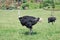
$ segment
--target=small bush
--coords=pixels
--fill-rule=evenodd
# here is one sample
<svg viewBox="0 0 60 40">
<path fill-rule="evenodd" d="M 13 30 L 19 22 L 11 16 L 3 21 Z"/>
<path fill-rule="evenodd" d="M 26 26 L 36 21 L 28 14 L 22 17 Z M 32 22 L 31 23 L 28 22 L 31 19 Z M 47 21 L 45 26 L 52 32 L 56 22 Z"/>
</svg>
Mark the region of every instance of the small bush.
<svg viewBox="0 0 60 40">
<path fill-rule="evenodd" d="M 29 8 L 29 4 L 27 3 L 25 3 L 22 5 L 22 9 L 26 9 L 26 7 Z"/>
</svg>

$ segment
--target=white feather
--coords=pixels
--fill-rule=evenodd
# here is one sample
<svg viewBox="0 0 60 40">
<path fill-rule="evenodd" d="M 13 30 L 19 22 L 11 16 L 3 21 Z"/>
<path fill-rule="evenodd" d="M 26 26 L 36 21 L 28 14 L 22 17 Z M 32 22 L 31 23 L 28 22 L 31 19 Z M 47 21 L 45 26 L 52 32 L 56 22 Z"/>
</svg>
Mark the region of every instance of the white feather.
<svg viewBox="0 0 60 40">
<path fill-rule="evenodd" d="M 42 22 L 43 19 L 41 17 L 39 21 Z"/>
</svg>

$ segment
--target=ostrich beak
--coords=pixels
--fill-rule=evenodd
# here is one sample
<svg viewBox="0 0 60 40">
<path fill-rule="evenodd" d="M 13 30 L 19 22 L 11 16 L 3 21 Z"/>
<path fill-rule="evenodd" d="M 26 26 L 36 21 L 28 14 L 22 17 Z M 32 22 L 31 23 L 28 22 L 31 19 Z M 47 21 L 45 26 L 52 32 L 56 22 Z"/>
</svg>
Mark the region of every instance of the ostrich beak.
<svg viewBox="0 0 60 40">
<path fill-rule="evenodd" d="M 41 18 L 40 17 L 39 22 L 42 22 L 43 19 Z"/>
</svg>

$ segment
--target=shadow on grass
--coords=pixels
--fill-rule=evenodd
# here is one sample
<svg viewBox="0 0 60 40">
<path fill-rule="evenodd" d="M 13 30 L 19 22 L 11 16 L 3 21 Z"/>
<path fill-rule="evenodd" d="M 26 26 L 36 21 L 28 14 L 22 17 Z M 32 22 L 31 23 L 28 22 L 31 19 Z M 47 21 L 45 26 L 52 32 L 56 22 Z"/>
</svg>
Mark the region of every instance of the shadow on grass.
<svg viewBox="0 0 60 40">
<path fill-rule="evenodd" d="M 23 34 L 27 35 L 36 35 L 37 33 L 38 32 L 33 32 L 30 34 L 28 33 L 30 32 L 26 32 Z"/>
<path fill-rule="evenodd" d="M 37 33 L 38 32 L 33 32 L 30 34 L 28 33 L 30 32 L 19 32 L 19 34 L 29 35 L 36 35 Z"/>
</svg>

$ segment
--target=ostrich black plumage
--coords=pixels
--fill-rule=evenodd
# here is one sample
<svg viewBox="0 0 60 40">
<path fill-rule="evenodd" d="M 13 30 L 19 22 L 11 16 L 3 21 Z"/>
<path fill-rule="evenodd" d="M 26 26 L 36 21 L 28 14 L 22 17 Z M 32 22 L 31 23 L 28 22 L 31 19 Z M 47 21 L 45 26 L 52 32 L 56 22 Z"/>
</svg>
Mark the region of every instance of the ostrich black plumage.
<svg viewBox="0 0 60 40">
<path fill-rule="evenodd" d="M 50 17 L 48 17 L 48 23 L 50 23 L 51 22 L 53 26 L 53 22 L 57 21 L 56 20 L 56 17 L 52 16 Z"/>
<path fill-rule="evenodd" d="M 22 26 L 25 26 L 30 29 L 30 35 L 32 32 L 32 26 L 35 25 L 38 21 L 42 21 L 41 20 L 40 18 L 36 18 L 32 16 L 22 16 L 24 17 L 19 17 L 19 21 L 21 22 Z"/>
</svg>

